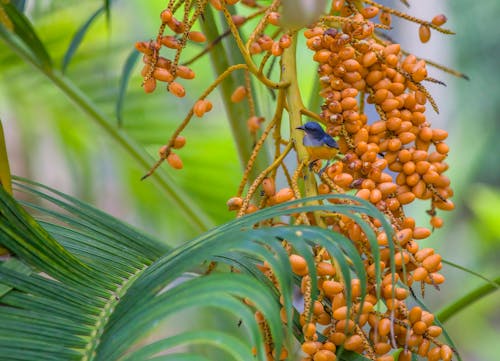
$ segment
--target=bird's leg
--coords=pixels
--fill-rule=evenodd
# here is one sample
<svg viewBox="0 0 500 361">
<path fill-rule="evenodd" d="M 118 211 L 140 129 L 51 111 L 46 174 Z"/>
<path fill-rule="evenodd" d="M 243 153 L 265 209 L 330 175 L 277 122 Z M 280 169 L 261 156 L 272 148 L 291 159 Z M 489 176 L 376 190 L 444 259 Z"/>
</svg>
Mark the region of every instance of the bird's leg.
<svg viewBox="0 0 500 361">
<path fill-rule="evenodd" d="M 319 170 L 318 174 L 321 178 L 321 176 L 325 170 L 329 167 L 330 163 L 330 160 L 328 160 L 324 166 Z"/>
<path fill-rule="evenodd" d="M 322 160 L 318 159 L 315 159 L 311 161 L 310 161 L 308 166 L 310 171 L 312 172 L 315 170 L 313 169 L 317 167 L 317 162 Z"/>
</svg>

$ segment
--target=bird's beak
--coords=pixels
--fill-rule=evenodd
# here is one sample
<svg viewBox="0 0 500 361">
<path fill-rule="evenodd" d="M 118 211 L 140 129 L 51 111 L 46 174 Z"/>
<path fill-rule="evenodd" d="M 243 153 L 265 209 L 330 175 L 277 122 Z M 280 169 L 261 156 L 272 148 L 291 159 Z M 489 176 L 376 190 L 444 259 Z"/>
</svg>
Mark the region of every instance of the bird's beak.
<svg viewBox="0 0 500 361">
<path fill-rule="evenodd" d="M 304 126 L 300 126 L 295 129 L 297 129 L 305 131 L 305 130 Z"/>
</svg>

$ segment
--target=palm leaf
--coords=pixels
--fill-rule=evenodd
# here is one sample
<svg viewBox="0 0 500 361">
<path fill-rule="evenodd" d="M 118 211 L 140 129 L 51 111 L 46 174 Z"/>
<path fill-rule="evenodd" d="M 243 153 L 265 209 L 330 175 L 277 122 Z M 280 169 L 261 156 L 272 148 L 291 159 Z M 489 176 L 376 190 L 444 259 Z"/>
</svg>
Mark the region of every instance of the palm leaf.
<svg viewBox="0 0 500 361">
<path fill-rule="evenodd" d="M 342 204 L 307 205 L 301 200 L 269 208 L 222 225 L 176 248 L 171 248 L 100 211 L 58 191 L 28 181 L 16 181 L 16 189 L 42 199 L 52 205 L 44 207 L 26 202 L 22 204 L 41 219 L 36 221 L 2 189 L 0 189 L 0 242 L 16 255 L 15 259 L 0 264 L 0 351 L 15 360 L 117 360 L 170 359 L 174 356 L 156 355 L 179 344 L 203 344 L 223 350 L 230 358 L 240 360 L 253 359 L 251 349 L 254 345 L 261 360 L 265 357 L 262 336 L 253 316 L 253 309 L 240 301 L 249 298 L 267 320 L 276 346 L 289 345 L 292 332 L 298 330 L 292 321 L 293 309 L 291 295 L 294 281 L 287 255 L 280 244 L 284 238 L 306 259 L 314 273 L 311 245 L 323 245 L 338 262 L 346 282 L 354 272 L 361 280 L 366 280 L 362 261 L 348 239 L 336 233 L 316 227 L 294 226 L 255 229 L 254 225 L 266 219 L 288 215 L 292 212 L 325 210 L 353 216 L 360 212 L 380 219 L 389 233 L 389 224 L 374 207 L 364 202 L 358 205 Z M 160 322 L 181 311 L 203 306 L 209 306 L 231 313 L 242 320 L 249 336 L 239 340 L 232 333 L 217 331 L 184 331 L 142 347 L 134 345 Z M 286 329 L 282 327 L 277 289 L 259 272 L 256 266 L 265 260 L 272 268 L 282 292 L 289 321 Z M 207 276 L 201 276 L 200 264 L 213 260 L 230 264 L 239 269 L 239 273 L 218 272 Z M 180 358 L 199 360 L 199 356 L 188 352 Z M 351 360 L 350 354 L 344 352 L 341 359 Z M 332 198 L 355 199 L 350 196 L 340 195 Z"/>
</svg>

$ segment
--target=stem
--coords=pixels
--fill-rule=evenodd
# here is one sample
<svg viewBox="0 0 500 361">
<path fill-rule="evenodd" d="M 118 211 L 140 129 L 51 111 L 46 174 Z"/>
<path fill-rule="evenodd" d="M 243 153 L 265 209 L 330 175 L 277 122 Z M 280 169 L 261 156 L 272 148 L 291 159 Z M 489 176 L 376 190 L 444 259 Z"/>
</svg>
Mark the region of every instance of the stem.
<svg viewBox="0 0 500 361">
<path fill-rule="evenodd" d="M 219 88 L 238 153 L 242 168 L 244 168 L 250 158 L 254 146 L 252 137 L 250 135 L 245 121 L 248 117 L 248 110 L 244 103 L 234 103 L 230 101 L 231 94 L 237 86 L 245 84 L 244 74 L 240 72 L 234 72 L 220 84 Z M 212 48 L 209 53 L 212 65 L 217 75 L 225 72 L 230 66 L 228 58 L 228 54 L 236 58 L 235 61 L 239 63 L 245 63 L 236 46 L 226 49 L 222 41 L 216 47 Z M 219 36 L 212 10 L 208 5 L 204 13 L 205 21 L 200 22 L 201 29 L 208 39 L 215 39 Z M 250 173 L 250 178 L 255 179 L 260 173 L 270 162 L 267 152 L 260 152 Z"/>
<path fill-rule="evenodd" d="M 493 284 L 487 283 L 489 284 L 482 285 L 471 291 L 459 299 L 446 306 L 437 313 L 437 317 L 439 321 L 444 323 L 450 318 L 459 312 L 471 305 L 475 302 L 499 289 Z M 495 279 L 494 278 L 493 283 L 500 286 L 500 277 L 499 277 Z"/>
<path fill-rule="evenodd" d="M 309 160 L 309 155 L 303 144 L 304 133 L 296 128 L 302 125 L 301 115 L 304 108 L 297 79 L 296 58 L 297 34 L 292 34 L 292 43 L 290 47 L 284 50 L 282 57 L 282 81 L 290 85 L 286 88 L 288 109 L 290 124 L 291 140 L 294 144 L 298 157 L 299 164 Z M 306 168 L 306 175 L 304 183 L 305 187 L 305 193 L 306 197 L 314 196 L 318 196 L 316 182 L 314 174 Z"/>
<path fill-rule="evenodd" d="M 58 71 L 53 69 L 47 69 L 36 60 L 33 55 L 26 50 L 14 39 L 9 36 L 2 36 L 2 38 L 10 48 L 14 52 L 28 63 L 32 65 L 51 80 L 55 85 L 85 113 L 96 123 L 136 161 L 143 169 L 148 169 L 154 161 L 136 142 L 131 139 L 121 130 L 113 126 L 114 122 L 104 115 L 90 99 L 77 87 L 67 78 Z M 196 232 L 202 232 L 212 227 L 213 223 L 209 218 L 188 196 L 183 193 L 181 189 L 174 185 L 175 181 L 162 171 L 155 174 L 154 179 L 159 186 L 166 194 L 191 225 Z"/>
</svg>

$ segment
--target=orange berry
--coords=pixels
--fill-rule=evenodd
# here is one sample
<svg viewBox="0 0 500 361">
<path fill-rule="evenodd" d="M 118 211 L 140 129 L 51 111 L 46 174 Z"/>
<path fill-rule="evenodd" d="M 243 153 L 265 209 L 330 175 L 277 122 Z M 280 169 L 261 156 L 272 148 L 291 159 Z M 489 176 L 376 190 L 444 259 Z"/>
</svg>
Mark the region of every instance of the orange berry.
<svg viewBox="0 0 500 361">
<path fill-rule="evenodd" d="M 307 323 L 302 327 L 303 333 L 306 338 L 310 338 L 314 335 L 316 334 L 316 325 L 313 323 Z"/>
<path fill-rule="evenodd" d="M 202 117 L 205 114 L 206 110 L 206 104 L 204 100 L 199 100 L 194 104 L 193 109 L 194 114 L 198 117 Z"/>
<path fill-rule="evenodd" d="M 338 294 L 343 291 L 344 287 L 342 283 L 330 280 L 327 280 L 323 282 L 322 287 L 324 292 L 326 296 L 331 297 L 336 296 L 334 295 Z"/>
<path fill-rule="evenodd" d="M 275 26 L 280 26 L 280 14 L 277 12 L 270 12 L 268 15 L 267 20 L 269 23 Z"/>
<path fill-rule="evenodd" d="M 290 35 L 286 34 L 282 35 L 279 41 L 279 46 L 284 49 L 290 47 L 291 43 L 291 39 Z"/>
<path fill-rule="evenodd" d="M 220 0 L 209 0 L 211 5 L 217 10 L 219 11 L 223 10 L 223 8 L 222 4 Z"/>
<path fill-rule="evenodd" d="M 307 354 L 311 355 L 315 354 L 318 350 L 318 346 L 316 342 L 312 341 L 307 341 L 303 343 L 301 347 L 303 352 Z"/>
<path fill-rule="evenodd" d="M 168 86 L 168 90 L 174 95 L 178 97 L 184 97 L 185 95 L 185 91 L 184 87 L 180 84 L 176 82 L 171 82 Z"/>
<path fill-rule="evenodd" d="M 187 66 L 179 65 L 176 69 L 176 75 L 184 79 L 193 79 L 195 76 L 195 72 Z"/>
<path fill-rule="evenodd" d="M 279 190 L 273 197 L 274 202 L 278 204 L 281 203 L 283 203 L 292 199 L 294 196 L 293 190 L 290 188 L 282 188 L 284 189 Z"/>
<path fill-rule="evenodd" d="M 243 203 L 243 199 L 240 197 L 231 197 L 227 202 L 228 210 L 232 211 L 233 210 L 239 210 L 241 207 Z"/>
<path fill-rule="evenodd" d="M 180 136 L 180 135 L 175 138 L 172 148 L 177 149 L 183 148 L 186 143 L 186 140 L 184 136 Z"/>
<path fill-rule="evenodd" d="M 235 103 L 238 102 L 242 101 L 246 96 L 247 92 L 245 87 L 243 86 L 238 86 L 233 92 L 230 99 L 231 99 L 231 101 Z"/>
<path fill-rule="evenodd" d="M 445 361 L 451 361 L 453 354 L 453 352 L 451 348 L 447 345 L 443 345 L 441 346 L 440 355 L 442 360 Z"/>
<path fill-rule="evenodd" d="M 415 227 L 413 231 L 413 238 L 418 239 L 424 239 L 430 236 L 431 232 L 429 229 L 422 227 Z"/>
<path fill-rule="evenodd" d="M 379 17 L 380 21 L 383 25 L 390 26 L 391 24 L 391 14 L 387 12 L 382 12 Z"/>
<path fill-rule="evenodd" d="M 206 41 L 207 40 L 205 35 L 201 32 L 197 31 L 190 31 L 188 34 L 188 38 L 193 41 L 195 42 L 202 43 Z"/>
<path fill-rule="evenodd" d="M 171 74 L 169 70 L 162 68 L 156 67 L 153 72 L 153 77 L 158 80 L 166 82 L 171 82 L 174 78 L 172 74 Z"/>
<path fill-rule="evenodd" d="M 271 178 L 265 178 L 262 183 L 262 187 L 264 192 L 266 196 L 270 197 L 274 195 L 275 195 L 276 191 L 275 184 L 274 180 Z"/>
<path fill-rule="evenodd" d="M 168 9 L 166 9 L 161 12 L 160 16 L 163 23 L 167 23 L 171 21 L 172 19 L 172 12 Z"/>
<path fill-rule="evenodd" d="M 243 16 L 235 14 L 231 16 L 234 23 L 237 27 L 242 25 L 243 24 L 247 21 L 247 18 Z"/>
<path fill-rule="evenodd" d="M 361 16 L 362 14 L 365 19 L 370 19 L 374 17 L 378 14 L 379 10 L 377 7 L 373 6 L 369 6 L 364 8 L 361 11 Z"/>
<path fill-rule="evenodd" d="M 289 258 L 292 269 L 292 271 L 296 274 L 300 276 L 306 275 L 308 272 L 307 264 L 304 258 L 298 255 L 294 254 L 291 254 Z"/>
<path fill-rule="evenodd" d="M 162 36 L 161 39 L 161 44 L 171 49 L 179 49 L 181 46 L 180 42 L 173 36 L 169 36 Z"/>
<path fill-rule="evenodd" d="M 271 52 L 273 56 L 277 57 L 282 55 L 283 53 L 283 47 L 280 46 L 280 42 L 279 41 L 277 42 L 273 42 L 272 46 L 271 47 Z"/>
<path fill-rule="evenodd" d="M 363 344 L 363 340 L 359 335 L 355 334 L 356 335 L 349 336 L 346 340 L 344 344 L 345 349 L 348 350 L 353 351 L 359 349 Z"/>
<path fill-rule="evenodd" d="M 143 86 L 144 90 L 146 93 L 151 93 L 155 90 L 156 86 L 156 79 L 152 77 L 143 82 Z"/>
<path fill-rule="evenodd" d="M 337 358 L 335 353 L 329 350 L 319 350 L 318 352 L 314 354 L 313 360 L 316 361 L 335 361 L 336 359 Z"/>
<path fill-rule="evenodd" d="M 167 156 L 167 161 L 170 166 L 175 169 L 181 169 L 183 168 L 183 164 L 182 161 L 178 155 L 172 152 Z"/>
<path fill-rule="evenodd" d="M 434 254 L 427 257 L 422 261 L 422 265 L 427 271 L 432 272 L 437 270 L 439 264 L 440 264 L 442 257 L 438 254 Z"/>
<path fill-rule="evenodd" d="M 430 28 L 426 25 L 421 25 L 419 28 L 419 37 L 421 42 L 424 43 L 428 42 L 430 40 L 431 34 Z"/>
<path fill-rule="evenodd" d="M 153 50 L 150 42 L 143 41 L 139 41 L 135 43 L 135 47 L 138 51 L 147 55 L 151 55 L 153 52 Z"/>
<path fill-rule="evenodd" d="M 434 228 L 441 228 L 444 222 L 442 218 L 435 216 L 433 216 L 430 221 L 431 226 Z"/>
<path fill-rule="evenodd" d="M 439 14 L 434 17 L 431 22 L 435 25 L 438 26 L 444 25 L 447 21 L 447 17 L 443 14 Z"/>
<path fill-rule="evenodd" d="M 318 276 L 331 276 L 335 275 L 336 271 L 334 267 L 331 263 L 327 262 L 319 262 L 316 267 Z"/>
</svg>

